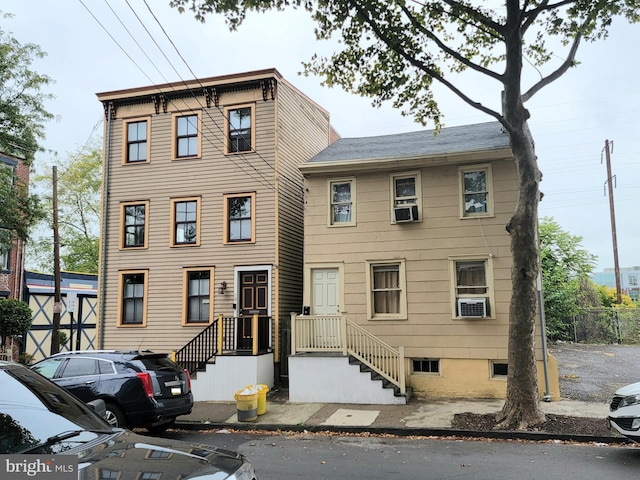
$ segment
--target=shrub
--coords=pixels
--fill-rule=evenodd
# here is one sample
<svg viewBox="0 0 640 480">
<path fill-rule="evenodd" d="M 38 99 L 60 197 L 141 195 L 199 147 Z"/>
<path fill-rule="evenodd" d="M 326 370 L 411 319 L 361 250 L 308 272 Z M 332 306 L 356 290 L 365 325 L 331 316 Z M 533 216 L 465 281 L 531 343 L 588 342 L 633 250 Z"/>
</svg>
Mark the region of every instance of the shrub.
<svg viewBox="0 0 640 480">
<path fill-rule="evenodd" d="M 15 299 L 4 299 L 0 301 L 0 341 L 4 346 L 5 338 L 9 336 L 19 335 L 23 335 L 31 328 L 33 312 L 27 303 L 23 301 Z"/>
</svg>

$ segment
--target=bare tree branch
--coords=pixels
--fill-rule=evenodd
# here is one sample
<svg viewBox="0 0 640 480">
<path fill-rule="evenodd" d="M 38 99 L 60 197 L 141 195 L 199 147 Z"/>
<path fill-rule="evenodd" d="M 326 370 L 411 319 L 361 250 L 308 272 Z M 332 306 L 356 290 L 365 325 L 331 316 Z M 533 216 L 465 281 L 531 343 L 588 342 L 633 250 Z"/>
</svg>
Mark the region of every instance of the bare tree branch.
<svg viewBox="0 0 640 480">
<path fill-rule="evenodd" d="M 543 78 L 522 95 L 522 99 L 523 103 L 529 100 L 537 92 L 560 77 L 571 67 L 575 64 L 575 56 L 581 40 L 582 36 L 583 35 L 579 34 L 575 38 L 567 57 L 561 66 L 549 75 Z"/>
<path fill-rule="evenodd" d="M 402 6 L 401 8 L 403 12 L 409 19 L 411 23 L 418 31 L 422 32 L 425 36 L 431 40 L 444 52 L 457 60 L 464 65 L 478 72 L 498 80 L 502 82 L 502 76 L 494 71 L 485 68 L 471 61 L 455 50 L 446 45 L 443 41 L 430 30 L 426 28 L 419 22 L 415 18 L 407 8 L 406 6 Z M 366 22 L 371 25 L 370 21 Z"/>
</svg>

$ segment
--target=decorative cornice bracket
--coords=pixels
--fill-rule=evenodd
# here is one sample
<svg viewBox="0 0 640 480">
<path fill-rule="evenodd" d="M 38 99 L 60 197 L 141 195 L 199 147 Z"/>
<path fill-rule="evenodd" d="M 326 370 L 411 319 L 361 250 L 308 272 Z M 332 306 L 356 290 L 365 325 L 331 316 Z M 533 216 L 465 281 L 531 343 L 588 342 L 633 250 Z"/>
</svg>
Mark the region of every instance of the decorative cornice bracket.
<svg viewBox="0 0 640 480">
<path fill-rule="evenodd" d="M 275 89 L 276 83 L 274 79 L 266 80 L 268 81 L 262 80 L 261 83 L 263 100 L 267 102 L 269 95 L 271 100 L 275 100 Z"/>
<path fill-rule="evenodd" d="M 109 120 L 109 112 L 111 112 L 111 120 L 115 119 L 116 115 L 116 106 L 113 101 L 111 101 L 105 102 L 107 101 L 103 102 L 103 106 L 105 114 L 105 118 Z"/>
</svg>

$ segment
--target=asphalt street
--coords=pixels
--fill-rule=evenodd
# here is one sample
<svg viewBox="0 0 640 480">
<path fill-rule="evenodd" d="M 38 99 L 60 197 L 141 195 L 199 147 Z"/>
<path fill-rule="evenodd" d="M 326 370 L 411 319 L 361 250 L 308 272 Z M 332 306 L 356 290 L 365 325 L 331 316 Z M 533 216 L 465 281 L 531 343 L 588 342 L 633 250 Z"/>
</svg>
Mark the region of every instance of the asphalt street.
<svg viewBox="0 0 640 480">
<path fill-rule="evenodd" d="M 173 438 L 232 449 L 245 455 L 253 464 L 260 480 L 291 480 L 306 479 L 323 480 L 419 479 L 432 480 L 455 479 L 492 480 L 515 480 L 563 479 L 600 480 L 604 479 L 637 480 L 640 467 L 640 449 L 633 446 L 610 446 L 598 444 L 578 444 L 567 442 L 541 442 L 432 438 L 421 437 L 399 438 L 384 436 L 297 433 L 261 434 L 212 433 L 208 432 L 177 432 L 171 432 Z"/>
</svg>

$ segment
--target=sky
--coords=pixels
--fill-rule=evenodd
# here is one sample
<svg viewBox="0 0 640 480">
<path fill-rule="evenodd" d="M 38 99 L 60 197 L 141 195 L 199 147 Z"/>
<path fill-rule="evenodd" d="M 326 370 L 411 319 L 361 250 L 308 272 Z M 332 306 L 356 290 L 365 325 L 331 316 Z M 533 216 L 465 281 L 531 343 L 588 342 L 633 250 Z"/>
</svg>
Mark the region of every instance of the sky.
<svg viewBox="0 0 640 480">
<path fill-rule="evenodd" d="M 0 18 L 0 27 L 22 43 L 36 43 L 48 56 L 34 62 L 33 69 L 55 80 L 45 91 L 56 97 L 44 105 L 57 118 L 46 126 L 45 152 L 36 155 L 36 165 L 51 165 L 82 148 L 92 138 L 100 138 L 104 113 L 96 93 L 275 67 L 286 79 L 328 111 L 333 125 L 342 137 L 364 137 L 430 129 L 433 125 L 421 126 L 388 105 L 375 109 L 370 100 L 321 85 L 323 79 L 299 74 L 314 53 L 329 55 L 337 48 L 335 42 L 320 42 L 315 39 L 314 24 L 305 11 L 294 11 L 251 14 L 237 32 L 229 32 L 222 18 L 212 15 L 202 25 L 189 12 L 182 14 L 168 6 L 170 0 L 0 0 L 0 11 L 14 15 L 10 18 Z M 640 223 L 633 214 L 640 199 L 640 90 L 637 79 L 640 66 L 635 46 L 640 34 L 640 24 L 629 25 L 621 18 L 613 23 L 608 40 L 582 44 L 577 57 L 580 64 L 534 96 L 527 106 L 531 113 L 530 124 L 543 177 L 541 187 L 544 197 L 539 208 L 540 217 L 551 217 L 568 233 L 582 238 L 581 247 L 598 257 L 596 271 L 614 267 L 613 218 L 616 226 L 616 244 L 620 268 L 640 266 L 640 249 L 636 244 L 640 236 Z M 493 120 L 440 87 L 434 89 L 447 127 Z M 461 77 L 457 81 L 472 97 L 495 109 L 499 107 L 500 91 L 498 84 Z M 611 216 L 604 142 L 610 141 L 614 212 Z M 526 78 L 534 80 L 539 73 L 532 67 L 525 67 Z"/>
</svg>

